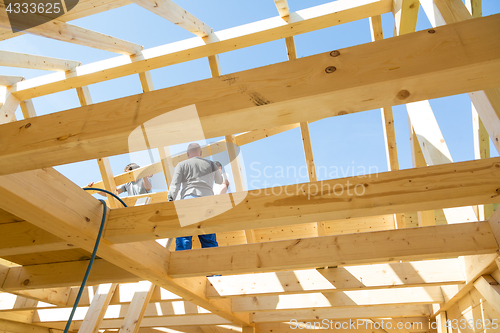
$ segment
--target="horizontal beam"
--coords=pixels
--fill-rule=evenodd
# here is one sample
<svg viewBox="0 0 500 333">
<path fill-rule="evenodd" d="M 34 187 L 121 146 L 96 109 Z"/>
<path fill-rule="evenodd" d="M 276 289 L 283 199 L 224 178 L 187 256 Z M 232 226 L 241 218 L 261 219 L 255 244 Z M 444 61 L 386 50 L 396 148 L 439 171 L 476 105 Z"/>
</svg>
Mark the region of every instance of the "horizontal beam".
<svg viewBox="0 0 500 333">
<path fill-rule="evenodd" d="M 16 76 L 0 75 L 0 85 L 6 86 L 10 86 L 16 83 L 24 80 L 24 77 L 20 76 Z M 0 53 L 0 60 L 2 55 Z"/>
<path fill-rule="evenodd" d="M 0 4 L 0 28 L 7 29 L 11 29 L 11 24 L 15 30 L 22 30 L 27 33 L 39 36 L 76 44 L 127 55 L 133 55 L 139 53 L 144 48 L 140 45 L 136 44 L 113 37 L 93 31 L 69 24 L 57 19 L 49 19 L 42 16 L 30 13 L 24 14 L 20 17 L 13 15 L 9 18 L 6 11 L 5 5 L 2 1 Z M 30 21 L 29 28 L 25 23 Z"/>
<path fill-rule="evenodd" d="M 328 292 L 305 294 L 298 294 L 267 296 L 244 297 L 233 299 L 232 304 L 232 308 L 234 312 L 250 312 L 280 310 L 303 309 L 331 308 L 339 308 L 369 306 L 414 304 L 420 304 L 443 303 L 443 296 L 439 286 L 433 287 L 420 287 L 397 289 L 386 289 L 355 291 L 337 292 Z"/>
<path fill-rule="evenodd" d="M 157 1 L 149 0 L 131 0 L 136 4 L 160 16 L 200 37 L 205 37 L 211 34 L 214 31 L 210 27 L 172 1 L 170 0 L 161 0 Z"/>
<path fill-rule="evenodd" d="M 388 172 L 369 176 L 353 177 L 264 189 L 223 195 L 119 209 L 111 211 L 104 237 L 111 242 L 130 242 L 236 230 L 255 229 L 276 226 L 364 217 L 398 213 L 410 211 L 436 209 L 494 202 L 498 201 L 498 185 L 494 182 L 500 178 L 500 157 L 480 160 Z M 240 203 L 233 207 L 232 202 Z"/>
<path fill-rule="evenodd" d="M 254 323 L 277 322 L 287 322 L 291 319 L 304 320 L 321 320 L 325 318 L 330 319 L 344 319 L 348 318 L 352 319 L 365 318 L 389 318 L 415 316 L 428 316 L 430 312 L 428 305 L 402 305 L 392 306 L 362 307 L 353 308 L 321 309 L 293 310 L 258 312 L 251 315 L 251 321 Z"/>
<path fill-rule="evenodd" d="M 495 240 L 488 222 L 474 222 L 458 224 L 393 230 L 368 233 L 327 236 L 316 239 L 312 238 L 241 245 L 217 248 L 208 248 L 189 251 L 180 251 L 171 253 L 169 271 L 169 275 L 173 277 L 180 277 L 219 274 L 234 274 L 292 269 L 345 265 L 366 264 L 404 260 L 419 260 L 435 258 L 457 257 L 463 255 L 494 253 L 498 250 L 498 245 Z"/>
<path fill-rule="evenodd" d="M 16 255 L 28 253 L 44 252 L 55 251 L 74 248 L 73 244 L 67 242 L 62 239 L 51 234 L 42 229 L 35 226 L 27 222 L 17 222 L 13 223 L 6 223 L 0 224 L 0 257 Z"/>
<path fill-rule="evenodd" d="M 120 154 L 147 148 L 141 128 L 142 124 L 147 134 L 149 147 L 158 148 L 203 139 L 307 121 L 313 121 L 336 115 L 374 109 L 389 104 L 401 104 L 425 99 L 441 97 L 500 85 L 500 41 L 489 36 L 500 35 L 500 14 L 458 23 L 433 29 L 434 33 L 424 31 L 343 49 L 337 58 L 326 53 L 233 74 L 127 97 L 9 124 L 3 124 L 0 133 L 0 174 L 4 174 Z M 386 59 L 392 59 L 396 49 L 400 55 L 389 64 Z M 190 126 L 193 130 L 179 132 L 177 128 Z M 82 130 L 81 123 L 94 123 Z M 130 135 L 134 135 L 134 145 L 129 145 Z M 440 47 L 445 42 L 450 48 Z M 472 54 L 469 59 L 462 54 Z M 304 114 L 304 108 L 311 110 Z M 371 58 L 365 54 L 375 54 Z"/>
<path fill-rule="evenodd" d="M 386 288 L 401 288 L 464 283 L 465 281 L 458 259 L 442 259 L 399 263 L 351 266 L 312 270 L 290 271 L 284 271 L 272 273 L 259 273 L 243 275 L 225 276 L 207 279 L 207 296 L 215 298 L 267 295 L 281 295 L 297 293 L 306 293 L 332 291 L 347 291 Z"/>
<path fill-rule="evenodd" d="M 3 291 L 13 291 L 27 289 L 40 289 L 56 287 L 70 287 L 79 285 L 88 265 L 88 260 L 83 261 L 67 262 L 60 263 L 15 267 L 10 268 L 5 281 L 2 287 Z M 103 283 L 120 282 L 135 282 L 141 280 L 137 276 L 114 265 L 102 259 L 95 259 L 93 267 L 89 276 L 88 285 L 97 285 Z"/>
<path fill-rule="evenodd" d="M 0 50 L 0 66 L 13 67 L 35 69 L 43 70 L 60 71 L 69 71 L 82 64 L 78 61 L 66 60 L 60 59 L 36 55 L 27 54 Z"/>
<path fill-rule="evenodd" d="M 140 56 L 132 60 L 124 57 L 109 59 L 103 62 L 92 63 L 81 67 L 79 72 L 67 77 L 48 76 L 33 79 L 23 86 L 17 86 L 17 97 L 23 100 L 70 89 L 146 71 L 230 51 L 268 42 L 341 24 L 366 18 L 372 16 L 390 12 L 392 7 L 391 0 L 342 0 L 306 9 L 290 14 L 290 20 L 288 24 L 284 21 L 279 16 L 213 33 L 208 39 L 197 37 L 145 50 Z"/>
</svg>

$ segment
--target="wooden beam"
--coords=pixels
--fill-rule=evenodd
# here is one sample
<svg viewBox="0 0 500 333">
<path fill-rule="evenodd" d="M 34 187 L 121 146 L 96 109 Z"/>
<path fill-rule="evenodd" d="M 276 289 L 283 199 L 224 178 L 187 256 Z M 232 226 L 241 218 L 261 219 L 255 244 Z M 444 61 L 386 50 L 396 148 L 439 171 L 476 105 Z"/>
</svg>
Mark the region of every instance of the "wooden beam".
<svg viewBox="0 0 500 333">
<path fill-rule="evenodd" d="M 500 287 L 498 282 L 490 275 L 485 275 L 480 277 L 474 282 L 474 286 L 490 305 L 494 308 L 497 313 L 500 313 Z"/>
<path fill-rule="evenodd" d="M 422 287 L 395 289 L 382 289 L 365 291 L 328 292 L 304 294 L 296 294 L 268 296 L 244 297 L 233 299 L 232 308 L 234 312 L 248 312 L 282 310 L 324 308 L 339 308 L 369 306 L 414 304 L 418 304 L 439 303 L 443 302 L 443 298 L 440 287 Z"/>
<path fill-rule="evenodd" d="M 416 29 L 417 20 L 419 8 L 419 0 L 394 0 L 393 7 L 393 14 L 395 18 L 395 36 L 398 36 L 409 33 L 414 32 Z"/>
<path fill-rule="evenodd" d="M 129 135 L 139 124 L 145 124 L 158 133 L 150 142 L 154 148 L 201 139 L 191 131 L 178 132 L 180 121 L 185 121 L 186 112 L 178 109 L 187 107 L 193 115 L 197 115 L 206 138 L 324 118 L 330 116 L 376 108 L 389 103 L 399 104 L 458 93 L 500 84 L 500 77 L 495 74 L 500 66 L 500 43 L 487 37 L 500 32 L 500 14 L 434 29 L 439 33 L 422 32 L 353 47 L 342 51 L 338 58 L 327 53 L 234 74 L 238 83 L 228 84 L 227 77 L 214 78 L 177 87 L 173 87 L 71 110 L 61 120 L 58 113 L 32 119 L 30 130 L 18 131 L 24 123 L 4 125 L 0 134 L 0 142 L 4 148 L 0 153 L 0 173 L 8 173 L 124 153 L 131 149 L 128 144 Z M 305 80 L 314 72 L 315 80 L 307 80 L 309 86 L 296 85 L 289 81 L 290 72 L 294 73 L 294 80 Z M 392 55 L 396 48 L 402 52 L 396 63 L 387 64 L 385 60 Z M 95 122 L 99 124 L 82 133 L 80 123 Z M 24 135 L 29 137 L 30 149 L 18 147 L 25 142 Z M 438 48 L 445 41 L 460 48 Z M 473 59 L 465 59 L 461 54 L 478 53 Z M 326 74 L 326 69 L 336 65 L 341 69 Z M 389 66 L 400 66 L 398 71 L 388 71 Z M 44 151 L 44 159 L 31 157 Z M 167 121 L 161 122 L 153 118 L 161 115 Z M 303 113 L 305 106 L 315 111 Z M 44 131 L 34 132 L 43 124 Z M 241 94 L 242 84 L 248 93 Z M 260 117 L 254 117 L 258 106 Z M 368 59 L 365 54 L 378 54 Z M 341 58 L 343 64 L 336 64 Z M 421 68 L 417 74 L 414 68 Z M 15 168 L 12 159 L 15 154 Z"/>
<path fill-rule="evenodd" d="M 5 7 L 5 3 L 0 4 L 0 28 L 9 29 L 14 26 L 16 30 L 23 30 L 27 33 L 39 36 L 76 44 L 127 55 L 131 55 L 139 53 L 143 48 L 142 46 L 113 37 L 69 24 L 57 19 L 51 19 L 49 22 L 48 19 L 38 15 L 28 13 L 24 14 L 20 17 L 14 16 L 9 20 Z M 26 26 L 26 22 L 30 22 L 30 26 L 35 25 L 34 27 L 24 30 Z"/>
<path fill-rule="evenodd" d="M 498 152 L 500 152 L 500 89 L 495 87 L 481 91 L 469 92 L 469 96 L 483 122 L 488 133 L 492 141 Z M 473 17 L 461 0 L 422 0 L 421 4 L 429 20 L 434 27 L 470 20 Z"/>
<path fill-rule="evenodd" d="M 20 76 L 14 76 L 4 75 L 0 75 L 0 85 L 9 86 L 10 86 L 16 83 L 24 80 L 24 77 Z M 2 52 L 4 52 L 3 50 Z M 0 55 L 1 57 L 1 53 Z"/>
<path fill-rule="evenodd" d="M 51 234 L 42 229 L 35 226 L 27 222 L 15 222 L 13 223 L 4 223 L 0 224 L 0 257 L 2 257 L 30 253 L 54 251 L 69 249 L 74 248 L 73 244 L 67 242 L 62 239 Z"/>
<path fill-rule="evenodd" d="M 294 124 L 291 124 L 267 129 L 263 129 L 246 132 L 235 136 L 235 145 L 241 146 L 275 135 L 298 127 L 300 126 L 299 122 Z"/>
<path fill-rule="evenodd" d="M 102 179 L 103 179 L 104 189 L 109 191 L 117 195 L 116 189 L 116 185 L 109 160 L 106 156 L 97 160 Z M 116 208 L 121 207 L 121 203 L 118 203 L 116 199 L 111 195 L 107 194 L 108 202 L 111 208 Z"/>
<path fill-rule="evenodd" d="M 431 314 L 427 305 L 391 305 L 389 306 L 363 307 L 351 308 L 339 308 L 334 310 L 328 309 L 289 310 L 279 311 L 257 312 L 250 317 L 253 323 L 280 322 L 289 322 L 291 318 L 303 321 L 312 320 L 318 320 L 318 318 L 339 319 L 344 319 L 349 318 L 353 319 L 364 318 L 385 318 L 390 317 L 392 318 L 414 316 L 425 316 Z"/>
<path fill-rule="evenodd" d="M 304 33 L 358 20 L 371 16 L 378 15 L 391 11 L 391 0 L 345 0 L 337 1 L 291 13 L 288 25 L 279 17 L 272 18 L 214 33 L 212 39 L 220 39 L 207 44 L 199 37 L 143 51 L 141 57 L 135 61 L 130 62 L 130 59 L 120 58 L 110 59 L 106 66 L 97 63 L 79 67 L 81 72 L 68 78 L 61 78 L 47 77 L 30 81 L 27 85 L 17 87 L 17 97 L 23 100 L 102 81 L 134 74 L 158 68 L 205 57 Z"/>
<path fill-rule="evenodd" d="M 136 291 L 131 302 L 120 329 L 119 333 L 137 333 L 141 325 L 147 306 L 148 306 L 154 290 L 155 290 L 155 285 L 148 281 L 149 282 L 143 283 L 143 288 L 139 289 L 141 290 Z"/>
<path fill-rule="evenodd" d="M 289 7 L 287 1 L 288 0 L 274 0 L 276 6 L 279 13 L 280 17 L 284 18 L 289 17 L 290 13 Z"/>
<path fill-rule="evenodd" d="M 0 85 L 0 124 L 2 124 L 16 121 L 15 112 L 20 103 L 20 100 L 10 93 L 6 86 Z"/>
<path fill-rule="evenodd" d="M 414 145 L 417 141 L 424 158 L 425 165 L 435 165 L 448 163 L 452 163 L 453 160 L 428 100 L 407 104 L 407 111 L 411 127 L 415 135 Z M 443 209 L 448 223 L 474 222 L 478 220 L 476 214 L 471 206 L 448 209 Z M 433 225 L 435 222 L 434 211 L 429 219 Z"/>
<path fill-rule="evenodd" d="M 93 299 L 82 323 L 79 330 L 79 333 L 95 333 L 99 332 L 99 329 L 109 304 L 117 286 L 117 283 L 110 283 L 108 284 L 102 284 L 98 286 Z"/>
<path fill-rule="evenodd" d="M 20 104 L 21 109 L 24 117 L 25 119 L 29 118 L 36 117 L 36 114 L 32 100 L 31 99 L 29 100 L 21 101 Z"/>
<path fill-rule="evenodd" d="M 0 50 L 0 66 L 13 67 L 35 69 L 43 70 L 60 71 L 67 71 L 74 70 L 76 67 L 81 65 L 81 63 L 77 61 L 67 60 L 60 59 L 42 56 L 27 54 Z"/>
<path fill-rule="evenodd" d="M 405 211 L 426 210 L 475 204 L 495 202 L 499 187 L 491 181 L 500 177 L 499 158 L 491 158 L 486 160 L 480 160 L 406 170 L 401 170 L 377 174 L 377 177 L 354 177 L 250 191 L 244 195 L 244 201 L 227 212 L 226 204 L 214 202 L 213 198 L 206 197 L 172 203 L 160 203 L 111 211 L 104 238 L 114 242 L 130 242 L 234 230 L 238 230 L 323 221 L 399 213 Z M 201 222 L 186 224 L 187 220 L 186 214 L 195 208 L 204 214 Z M 237 200 L 242 199 L 235 194 L 225 194 Z M 276 194 L 270 197 L 269 193 Z"/>
<path fill-rule="evenodd" d="M 51 168 L 31 172 L 19 173 L 1 177 L 0 186 L 0 195 L 3 199 L 0 204 L 0 208 L 5 210 L 30 222 L 63 239 L 70 240 L 76 245 L 88 251 L 93 249 L 99 225 L 102 218 L 102 204 L 75 184 Z M 205 276 L 201 279 L 188 279 L 174 280 L 168 276 L 169 251 L 155 242 L 146 242 L 130 244 L 112 244 L 104 240 L 100 243 L 98 255 L 113 264 L 174 293 L 197 304 L 229 321 L 239 325 L 248 323 L 248 315 L 233 314 L 230 309 L 230 302 L 223 300 L 209 300 L 205 295 Z"/>
<path fill-rule="evenodd" d="M 2 287 L 3 291 L 13 291 L 29 289 L 37 289 L 78 286 L 81 282 L 83 276 L 88 265 L 88 260 L 80 261 L 16 267 L 12 267 L 9 271 L 6 279 Z M 110 263 L 101 259 L 96 259 L 94 263 L 93 268 L 89 276 L 88 285 L 95 285 L 114 282 L 135 282 L 141 279 L 137 276 Z"/>
<path fill-rule="evenodd" d="M 42 333 L 50 333 L 54 332 L 51 329 L 34 325 L 13 321 L 2 319 L 0 319 L 0 331 L 5 333 L 18 332 Z"/>
<path fill-rule="evenodd" d="M 341 267 L 312 270 L 288 271 L 242 275 L 226 276 L 212 278 L 207 281 L 207 296 L 212 298 L 269 295 L 280 295 L 298 293 L 306 293 L 330 291 L 347 291 L 383 288 L 393 288 L 416 287 L 436 285 L 458 284 L 466 282 L 457 259 L 442 259 L 438 260 L 416 261 L 414 262 Z"/>
<path fill-rule="evenodd" d="M 381 113 L 382 125 L 384 134 L 385 146 L 388 169 L 390 171 L 395 170 L 399 170 L 399 165 L 396 140 L 394 120 L 392 106 L 388 105 L 380 109 Z M 370 26 L 372 41 L 384 40 L 381 16 L 378 15 L 370 18 Z M 400 228 L 404 228 L 404 219 L 403 214 L 395 214 L 394 217 L 395 227 Z"/>
<path fill-rule="evenodd" d="M 143 92 L 147 92 L 155 90 L 154 89 L 154 87 L 150 71 L 147 71 L 139 73 L 139 76 Z"/>
<path fill-rule="evenodd" d="M 136 4 L 160 16 L 200 37 L 204 37 L 210 35 L 213 31 L 213 29 L 172 1 L 168 0 L 152 1 L 154 0 L 131 0 Z"/>
<path fill-rule="evenodd" d="M 163 147 L 158 149 L 161 161 L 161 162 L 167 185 L 167 188 L 169 188 L 171 183 L 175 167 L 173 163 L 173 162 L 169 147 Z"/>
<path fill-rule="evenodd" d="M 411 228 L 360 234 L 350 234 L 334 236 L 326 236 L 319 239 L 313 238 L 255 244 L 250 244 L 228 247 L 200 249 L 196 251 L 171 253 L 169 272 L 170 276 L 177 277 L 195 276 L 213 274 L 236 274 L 254 272 L 261 272 L 285 269 L 303 269 L 307 268 L 343 265 L 366 264 L 381 262 L 392 262 L 400 260 L 419 260 L 433 258 L 443 258 L 464 255 L 495 253 L 498 249 L 498 245 L 487 222 L 476 222 L 421 228 Z M 390 244 L 387 243 L 387 238 L 391 240 Z M 446 246 L 442 245 L 446 238 Z M 365 240 L 370 239 L 369 245 Z M 479 237 L 484 240 L 478 242 Z"/>
</svg>

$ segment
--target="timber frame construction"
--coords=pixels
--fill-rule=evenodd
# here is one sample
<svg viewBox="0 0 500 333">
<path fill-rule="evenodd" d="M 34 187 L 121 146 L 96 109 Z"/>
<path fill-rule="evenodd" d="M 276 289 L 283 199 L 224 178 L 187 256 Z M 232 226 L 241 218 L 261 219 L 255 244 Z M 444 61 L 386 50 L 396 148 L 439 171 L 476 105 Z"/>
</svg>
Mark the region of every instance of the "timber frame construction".
<svg viewBox="0 0 500 333">
<path fill-rule="evenodd" d="M 0 41 L 28 33 L 118 53 L 117 58 L 90 64 L 0 50 L 0 66 L 41 69 L 54 72 L 29 80 L 13 76 L 0 76 L 0 332 L 63 332 L 97 236 L 104 205 L 51 167 L 96 158 L 103 179 L 94 186 L 114 191 L 116 186 L 151 174 L 162 173 L 169 185 L 174 167 L 187 157 L 170 153 L 169 146 L 207 138 L 225 137 L 202 148 L 205 156 L 228 152 L 234 179 L 235 193 L 168 203 L 166 191 L 124 198 L 129 207 L 123 208 L 110 197 L 104 234 L 84 293 L 69 332 L 273 333 L 288 332 L 321 323 L 324 332 L 399 333 L 428 332 L 500 332 L 500 263 L 500 209 L 494 210 L 500 199 L 500 158 L 490 158 L 490 138 L 495 150 L 500 150 L 500 14 L 482 17 L 481 0 L 353 0 L 341 0 L 291 13 L 286 0 L 275 0 L 278 17 L 217 32 L 170 0 L 81 0 L 72 11 L 51 22 L 20 32 L 11 32 L 3 10 L 0 16 Z M 380 108 L 384 126 L 389 171 L 374 177 L 352 177 L 318 182 L 308 123 L 326 118 Z M 236 147 L 296 128 L 300 129 L 310 182 L 299 193 L 289 194 L 286 188 L 272 188 L 273 196 L 246 190 Z M 72 25 L 66 22 L 130 4 L 135 3 L 195 34 L 194 38 L 150 49 Z M 476 160 L 454 163 L 428 100 L 467 92 L 472 100 Z M 370 19 L 373 42 L 298 59 L 293 38 L 297 35 L 361 19 Z M 290 61 L 221 76 L 218 54 L 284 38 Z M 213 78 L 155 91 L 149 70 L 207 57 Z M 162 161 L 119 175 L 113 175 L 108 157 L 129 152 L 129 136 L 140 126 L 150 140 L 134 150 L 158 149 Z M 144 93 L 93 105 L 88 85 L 137 73 Z M 392 106 L 407 104 L 413 168 L 399 170 Z M 32 98 L 75 88 L 82 107 L 37 117 Z M 220 247 L 176 252 L 164 239 L 217 232 Z M 175 111 L 194 106 L 203 136 L 195 131 L 177 129 L 189 125 Z M 380 15 L 393 12 L 396 37 L 384 40 Z M 337 184 L 363 188 L 364 196 L 336 195 L 333 190 Z M 415 33 L 420 4 L 434 28 Z M 180 211 L 200 211 L 205 219 L 186 223 Z M 171 116 L 161 128 L 143 126 L 165 115 Z M 150 204 L 135 206 L 137 199 L 150 196 Z M 17 120 L 14 113 L 20 105 L 24 119 Z M 475 322 L 474 327 L 461 327 L 464 320 Z M 222 207 L 224 199 L 235 207 L 227 210 Z M 346 326 L 350 319 L 360 326 Z"/>
</svg>

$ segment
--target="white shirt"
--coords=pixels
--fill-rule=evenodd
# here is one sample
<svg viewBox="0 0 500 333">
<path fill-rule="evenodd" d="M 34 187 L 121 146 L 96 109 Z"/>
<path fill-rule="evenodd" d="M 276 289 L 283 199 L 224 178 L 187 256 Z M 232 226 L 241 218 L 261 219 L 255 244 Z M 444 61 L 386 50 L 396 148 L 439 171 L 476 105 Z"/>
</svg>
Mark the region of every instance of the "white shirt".
<svg viewBox="0 0 500 333">
<path fill-rule="evenodd" d="M 222 193 L 221 192 L 224 186 L 224 181 L 228 180 L 228 175 L 227 173 L 223 173 L 222 175 L 223 179 L 223 184 L 215 184 L 213 185 L 213 189 L 214 195 L 218 195 Z M 230 186 L 229 185 L 226 193 L 231 193 L 230 188 Z"/>
</svg>

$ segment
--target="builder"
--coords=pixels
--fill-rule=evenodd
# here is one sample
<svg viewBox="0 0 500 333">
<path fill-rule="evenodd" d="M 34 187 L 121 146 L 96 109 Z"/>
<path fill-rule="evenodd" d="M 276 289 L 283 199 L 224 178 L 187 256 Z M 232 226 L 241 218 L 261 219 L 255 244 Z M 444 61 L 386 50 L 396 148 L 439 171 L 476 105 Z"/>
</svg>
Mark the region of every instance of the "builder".
<svg viewBox="0 0 500 333">
<path fill-rule="evenodd" d="M 202 154 L 201 147 L 196 143 L 192 143 L 188 145 L 187 154 L 188 159 L 181 162 L 176 166 L 168 194 L 168 200 L 172 201 L 176 199 L 182 184 L 182 189 L 180 193 L 180 199 L 187 199 L 205 196 L 214 195 L 213 188 L 213 183 L 222 184 L 223 180 L 221 173 L 215 163 L 209 160 L 201 158 Z M 192 249 L 192 236 L 176 237 L 176 251 Z M 208 247 L 218 247 L 215 233 L 212 234 L 198 235 L 201 244 L 203 248 Z"/>
</svg>

